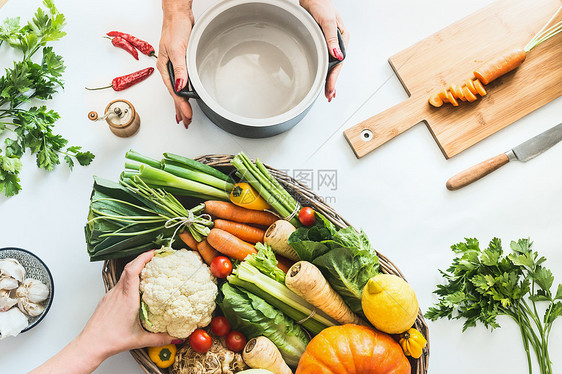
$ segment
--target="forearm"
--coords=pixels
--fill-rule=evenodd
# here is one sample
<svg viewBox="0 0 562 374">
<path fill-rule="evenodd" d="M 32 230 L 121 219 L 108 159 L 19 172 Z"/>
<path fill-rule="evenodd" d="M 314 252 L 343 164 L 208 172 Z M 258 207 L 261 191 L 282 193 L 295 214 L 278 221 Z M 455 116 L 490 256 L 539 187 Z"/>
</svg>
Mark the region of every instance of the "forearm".
<svg viewBox="0 0 562 374">
<path fill-rule="evenodd" d="M 110 355 L 102 352 L 100 345 L 94 344 L 90 342 L 81 334 L 71 342 L 58 353 L 43 364 L 28 374 L 90 374 Z"/>
<path fill-rule="evenodd" d="M 186 15 L 190 17 L 192 16 L 192 4 L 193 0 L 162 0 L 162 7 L 163 11 L 164 19 L 172 18 L 176 16 L 184 16 Z"/>
</svg>

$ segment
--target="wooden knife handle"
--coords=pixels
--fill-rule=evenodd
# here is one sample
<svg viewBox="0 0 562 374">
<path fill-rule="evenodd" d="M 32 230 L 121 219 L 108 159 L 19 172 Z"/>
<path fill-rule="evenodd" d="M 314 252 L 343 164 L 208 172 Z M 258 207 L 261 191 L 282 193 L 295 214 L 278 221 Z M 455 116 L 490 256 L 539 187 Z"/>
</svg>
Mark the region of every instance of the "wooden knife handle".
<svg viewBox="0 0 562 374">
<path fill-rule="evenodd" d="M 461 188 L 476 181 L 501 167 L 509 162 L 508 156 L 504 153 L 498 155 L 471 167 L 455 175 L 448 180 L 446 184 L 447 189 L 451 190 L 456 190 Z"/>
</svg>

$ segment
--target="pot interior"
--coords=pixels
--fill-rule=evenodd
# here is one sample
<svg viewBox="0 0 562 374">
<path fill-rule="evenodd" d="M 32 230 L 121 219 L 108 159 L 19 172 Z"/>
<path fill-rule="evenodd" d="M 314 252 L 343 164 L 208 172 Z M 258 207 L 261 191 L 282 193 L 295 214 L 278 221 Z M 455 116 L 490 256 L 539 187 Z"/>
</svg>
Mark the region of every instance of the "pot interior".
<svg viewBox="0 0 562 374">
<path fill-rule="evenodd" d="M 228 9 L 212 19 L 202 33 L 196 49 L 196 69 L 204 89 L 219 106 L 236 115 L 248 118 L 261 119 L 277 116 L 289 111 L 304 99 L 313 87 L 318 73 L 319 65 L 317 47 L 309 30 L 291 13 L 274 5 L 258 2 L 241 4 Z"/>
</svg>

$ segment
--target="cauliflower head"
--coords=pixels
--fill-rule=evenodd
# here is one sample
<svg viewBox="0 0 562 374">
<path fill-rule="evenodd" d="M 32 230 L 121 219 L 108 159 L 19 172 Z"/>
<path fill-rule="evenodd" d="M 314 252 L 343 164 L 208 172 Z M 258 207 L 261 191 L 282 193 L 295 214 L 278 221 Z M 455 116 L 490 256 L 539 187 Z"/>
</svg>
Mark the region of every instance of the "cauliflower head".
<svg viewBox="0 0 562 374">
<path fill-rule="evenodd" d="M 216 306 L 215 300 L 218 291 L 215 278 L 211 273 L 209 268 L 197 253 L 185 249 L 179 250 L 163 249 L 156 252 L 150 262 L 145 265 L 140 277 L 140 291 L 142 295 L 141 318 L 142 324 L 150 332 L 166 332 L 172 336 L 184 339 L 188 337 L 195 329 L 207 326 L 211 321 L 213 312 Z"/>
</svg>

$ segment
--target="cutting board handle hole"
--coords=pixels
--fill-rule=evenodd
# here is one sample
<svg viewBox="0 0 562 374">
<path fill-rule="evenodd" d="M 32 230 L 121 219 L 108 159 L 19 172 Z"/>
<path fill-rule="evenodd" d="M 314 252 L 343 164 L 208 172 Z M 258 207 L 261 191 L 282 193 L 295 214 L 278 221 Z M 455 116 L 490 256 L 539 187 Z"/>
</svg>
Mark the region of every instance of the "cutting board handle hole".
<svg viewBox="0 0 562 374">
<path fill-rule="evenodd" d="M 367 142 L 373 139 L 373 135 L 372 131 L 368 129 L 363 129 L 361 133 L 361 139 L 366 142 Z"/>
</svg>

